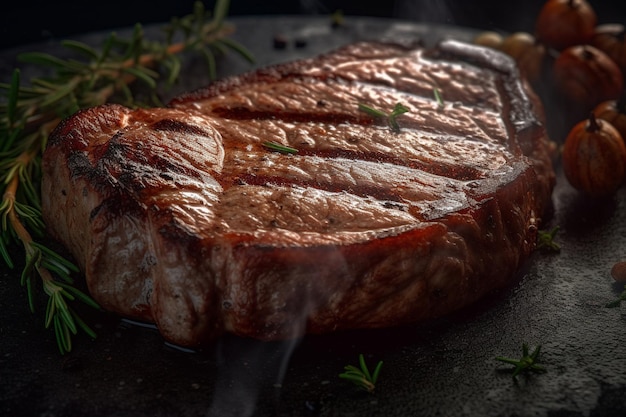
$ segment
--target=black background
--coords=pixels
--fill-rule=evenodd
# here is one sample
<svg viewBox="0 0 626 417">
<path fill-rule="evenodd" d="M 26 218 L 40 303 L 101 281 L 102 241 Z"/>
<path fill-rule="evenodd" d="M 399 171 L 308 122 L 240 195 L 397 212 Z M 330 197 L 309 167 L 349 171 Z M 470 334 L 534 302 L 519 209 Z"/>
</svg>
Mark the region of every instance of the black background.
<svg viewBox="0 0 626 417">
<path fill-rule="evenodd" d="M 362 0 L 231 0 L 229 15 L 328 14 L 340 10 L 346 15 L 391 17 L 405 19 L 417 22 L 444 23 L 483 29 L 493 29 L 511 32 L 519 30 L 532 31 L 535 18 L 545 0 L 504 1 L 484 0 L 378 0 L 374 1 Z M 110 30 L 139 23 L 145 24 L 169 21 L 172 16 L 184 16 L 192 11 L 194 0 L 159 1 L 116 0 L 102 1 L 66 0 L 58 1 L 28 0 L 6 3 L 0 10 L 0 48 L 48 40 L 53 40 L 91 31 Z M 615 3 L 608 1 L 590 1 L 601 22 L 615 22 L 626 23 L 625 11 L 616 9 Z M 215 0 L 204 0 L 205 7 L 212 9 Z"/>
</svg>

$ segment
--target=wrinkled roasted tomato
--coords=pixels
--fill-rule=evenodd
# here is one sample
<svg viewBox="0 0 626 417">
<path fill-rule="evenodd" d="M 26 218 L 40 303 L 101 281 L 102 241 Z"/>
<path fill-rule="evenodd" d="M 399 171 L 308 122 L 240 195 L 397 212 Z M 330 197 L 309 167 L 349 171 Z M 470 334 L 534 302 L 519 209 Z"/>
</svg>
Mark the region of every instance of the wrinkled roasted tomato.
<svg viewBox="0 0 626 417">
<path fill-rule="evenodd" d="M 612 194 L 623 184 L 626 173 L 626 146 L 619 132 L 609 123 L 595 117 L 592 112 L 589 119 L 579 122 L 571 129 L 564 143 L 562 156 L 563 168 L 566 178 L 573 187 L 595 197 L 604 197 Z"/>
<path fill-rule="evenodd" d="M 626 75 L 626 27 L 621 24 L 613 23 L 615 24 L 605 24 L 597 26 L 593 36 L 590 40 L 589 44 L 605 52 L 621 69 L 624 75 Z"/>
<path fill-rule="evenodd" d="M 505 37 L 498 48 L 513 58 L 516 62 L 520 70 L 521 74 L 525 76 L 532 84 L 536 84 L 542 77 L 547 54 L 546 47 L 542 44 L 532 35 L 526 32 L 517 32 Z"/>
<path fill-rule="evenodd" d="M 596 106 L 594 110 L 596 117 L 607 121 L 616 128 L 622 137 L 622 139 L 626 139 L 626 91 L 625 89 L 619 99 L 603 101 Z"/>
<path fill-rule="evenodd" d="M 549 47 L 561 50 L 574 45 L 584 44 L 588 42 L 593 35 L 597 21 L 596 13 L 586 0 L 549 0 L 545 2 L 538 15 L 535 26 L 535 36 L 543 43 Z"/>
<path fill-rule="evenodd" d="M 603 52 L 596 48 L 588 45 L 577 45 L 565 49 L 558 56 L 553 65 L 553 74 L 557 89 L 569 102 L 587 113 L 602 101 L 615 99 L 619 97 L 622 91 L 624 83 L 622 73 L 616 63 Z"/>
</svg>

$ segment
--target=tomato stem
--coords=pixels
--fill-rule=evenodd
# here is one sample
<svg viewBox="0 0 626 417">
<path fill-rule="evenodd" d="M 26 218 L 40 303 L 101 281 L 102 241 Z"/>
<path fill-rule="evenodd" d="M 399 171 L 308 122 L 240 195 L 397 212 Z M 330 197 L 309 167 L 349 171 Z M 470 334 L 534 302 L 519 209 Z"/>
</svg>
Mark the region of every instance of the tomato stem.
<svg viewBox="0 0 626 417">
<path fill-rule="evenodd" d="M 586 128 L 586 131 L 592 133 L 597 131 L 600 130 L 600 126 L 597 120 L 593 111 L 590 114 Z"/>
<path fill-rule="evenodd" d="M 589 61 L 593 60 L 595 58 L 595 54 L 593 52 L 587 45 L 583 45 L 582 52 L 582 58 L 583 56 L 584 60 Z"/>
</svg>

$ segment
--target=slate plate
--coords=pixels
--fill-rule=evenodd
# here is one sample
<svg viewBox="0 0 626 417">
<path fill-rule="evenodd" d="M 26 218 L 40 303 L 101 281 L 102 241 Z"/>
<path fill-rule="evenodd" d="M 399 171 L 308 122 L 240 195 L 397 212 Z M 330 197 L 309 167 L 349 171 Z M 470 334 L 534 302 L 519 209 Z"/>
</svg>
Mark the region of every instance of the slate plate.
<svg viewBox="0 0 626 417">
<path fill-rule="evenodd" d="M 602 201 L 585 200 L 566 183 L 560 171 L 554 197 L 555 213 L 547 227 L 560 226 L 558 241 L 563 248 L 559 254 L 536 253 L 520 272 L 515 284 L 469 310 L 424 326 L 310 337 L 291 343 L 261 343 L 227 337 L 205 352 L 188 352 L 166 345 L 154 329 L 139 326 L 107 314 L 83 311 L 88 321 L 96 327 L 98 338 L 76 337 L 73 353 L 60 357 L 51 332 L 43 329 L 42 311 L 32 314 L 28 311 L 25 289 L 19 285 L 19 269 L 0 272 L 0 416 L 130 416 L 134 417 L 185 416 L 342 416 L 614 416 L 626 413 L 626 309 L 607 309 L 604 304 L 617 298 L 623 287 L 613 282 L 609 272 L 615 262 L 626 259 L 626 190 L 622 189 L 612 198 Z M 446 36 L 467 41 L 476 34 L 471 29 L 427 25 L 373 18 L 348 18 L 344 27 L 332 29 L 328 17 L 275 16 L 259 18 L 231 18 L 237 29 L 234 37 L 254 53 L 259 66 L 310 56 L 356 40 L 376 38 L 420 38 L 429 44 Z M 379 360 L 385 361 L 375 395 L 366 394 L 337 376 L 346 364 L 356 364 L 360 352 L 372 367 Z M 494 360 L 497 355 L 519 356 L 523 343 L 542 346 L 541 361 L 548 373 L 511 378 L 510 368 Z M 24 47 L 0 53 L 0 80 L 7 81 L 18 51 L 35 50 L 63 54 L 56 43 Z M 163 96 L 208 84 L 202 65 L 190 60 L 183 82 Z M 239 73 L 253 68 L 233 54 L 220 59 L 219 76 Z M 97 44 L 104 34 L 85 34 L 80 40 Z M 288 41 L 283 49 L 273 46 L 277 34 Z M 24 67 L 24 79 L 35 74 L 33 69 Z M 158 33 L 158 28 L 146 27 L 147 35 Z"/>
</svg>

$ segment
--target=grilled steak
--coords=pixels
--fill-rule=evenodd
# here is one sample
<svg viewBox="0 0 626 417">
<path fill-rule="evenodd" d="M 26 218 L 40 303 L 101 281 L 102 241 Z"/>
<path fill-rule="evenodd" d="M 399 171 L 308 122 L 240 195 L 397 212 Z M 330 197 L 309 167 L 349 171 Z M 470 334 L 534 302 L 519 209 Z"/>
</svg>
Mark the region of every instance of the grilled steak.
<svg viewBox="0 0 626 417">
<path fill-rule="evenodd" d="M 167 108 L 133 110 L 114 104 L 83 110 L 62 122 L 51 136 L 43 160 L 42 207 L 49 232 L 70 250 L 86 277 L 90 292 L 106 310 L 155 323 L 166 340 L 185 346 L 201 346 L 226 332 L 267 341 L 346 329 L 391 327 L 445 315 L 476 301 L 494 289 L 506 286 L 535 246 L 537 226 L 550 204 L 554 176 L 540 102 L 519 76 L 510 59 L 494 51 L 447 40 L 434 48 L 378 43 L 357 43 L 312 59 L 278 65 L 225 79 L 174 99 Z M 398 102 L 410 110 L 396 117 L 399 129 L 390 128 L 388 117 L 376 117 L 362 109 L 361 104 L 390 113 Z M 274 142 L 296 149 L 296 153 L 273 151 L 265 142 Z"/>
</svg>

